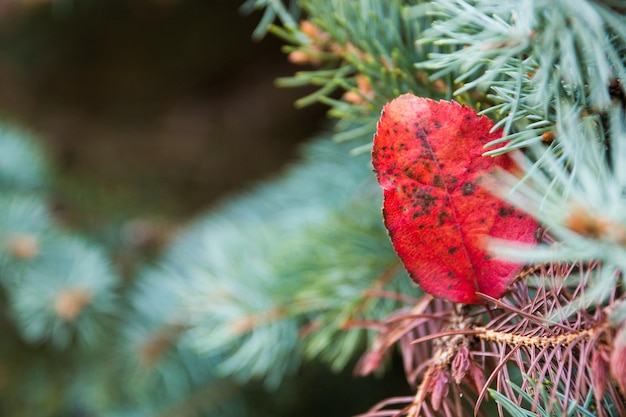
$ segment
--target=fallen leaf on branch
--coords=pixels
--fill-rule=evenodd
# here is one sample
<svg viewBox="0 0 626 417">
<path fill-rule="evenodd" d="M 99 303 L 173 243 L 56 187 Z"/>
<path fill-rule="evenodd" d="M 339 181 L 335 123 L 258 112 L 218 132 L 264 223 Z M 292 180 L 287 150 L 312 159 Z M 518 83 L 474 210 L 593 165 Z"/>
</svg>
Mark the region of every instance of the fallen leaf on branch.
<svg viewBox="0 0 626 417">
<path fill-rule="evenodd" d="M 383 110 L 374 140 L 372 159 L 377 178 L 384 191 L 384 219 L 392 244 L 413 280 L 429 293 L 459 303 L 483 303 L 476 293 L 481 292 L 497 299 L 504 294 L 520 269 L 520 264 L 494 258 L 485 250 L 486 238 L 491 237 L 528 244 L 534 243 L 537 224 L 533 219 L 488 192 L 481 184 L 496 167 L 510 171 L 514 164 L 507 154 L 494 157 L 483 156 L 485 144 L 501 137 L 502 131 L 489 132 L 494 125 L 491 120 L 456 102 L 438 101 L 405 94 L 388 103 Z"/>
</svg>

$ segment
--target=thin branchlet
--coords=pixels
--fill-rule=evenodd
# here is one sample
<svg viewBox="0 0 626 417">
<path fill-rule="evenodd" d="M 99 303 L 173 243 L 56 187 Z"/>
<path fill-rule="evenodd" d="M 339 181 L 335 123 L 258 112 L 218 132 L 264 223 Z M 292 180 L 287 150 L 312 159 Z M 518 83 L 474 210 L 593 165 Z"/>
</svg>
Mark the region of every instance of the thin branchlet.
<svg viewBox="0 0 626 417">
<path fill-rule="evenodd" d="M 481 333 L 475 333 L 475 336 L 489 342 L 503 343 L 512 346 L 522 345 L 528 347 L 541 347 L 550 346 L 555 347 L 575 343 L 583 339 L 587 340 L 593 336 L 596 332 L 604 330 L 607 324 L 603 324 L 597 328 L 591 328 L 565 334 L 553 335 L 544 335 L 538 336 L 514 334 L 504 331 L 489 329 L 482 327 L 476 327 L 473 329 Z"/>
</svg>

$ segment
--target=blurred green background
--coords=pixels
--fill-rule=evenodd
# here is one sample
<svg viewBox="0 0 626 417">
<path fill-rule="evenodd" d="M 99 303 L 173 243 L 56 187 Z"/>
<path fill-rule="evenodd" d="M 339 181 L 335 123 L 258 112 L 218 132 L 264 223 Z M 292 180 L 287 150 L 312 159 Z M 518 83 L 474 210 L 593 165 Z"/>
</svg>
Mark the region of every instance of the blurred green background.
<svg viewBox="0 0 626 417">
<path fill-rule="evenodd" d="M 237 189 L 277 174 L 286 163 L 296 157 L 297 145 L 325 127 L 323 106 L 295 110 L 293 101 L 308 91 L 275 88 L 274 79 L 297 71 L 280 51 L 281 42 L 271 36 L 258 43 L 250 39 L 260 15 L 243 16 L 238 12 L 239 0 L 59 0 L 53 1 L 15 0 L 0 2 L 0 116 L 30 130 L 45 142 L 59 175 L 53 194 L 56 216 L 66 224 L 109 245 L 129 280 L 134 266 L 147 254 L 156 254 L 177 227 Z M 250 394 L 261 409 L 273 411 L 274 415 L 347 416 L 364 411 L 376 401 L 408 390 L 398 363 L 394 365 L 396 373 L 385 378 L 357 379 L 349 372 L 336 377 L 324 367 L 310 364 L 282 386 L 280 397 L 269 396 L 259 387 L 249 386 Z M 129 225 L 139 226 L 133 248 L 121 241 Z"/>
<path fill-rule="evenodd" d="M 279 40 L 268 37 L 261 42 L 252 42 L 251 34 L 259 19 L 258 15 L 242 16 L 238 11 L 239 2 L 231 0 L 132 1 L 128 0 L 58 0 L 50 2 L 13 0 L 0 9 L 0 108 L 3 115 L 33 130 L 48 142 L 63 176 L 82 187 L 94 204 L 92 210 L 107 210 L 113 199 L 135 213 L 149 213 L 184 217 L 206 207 L 218 197 L 253 179 L 266 176 L 294 156 L 294 146 L 317 128 L 324 110 L 320 107 L 297 111 L 291 103 L 304 91 L 278 89 L 272 84 L 275 78 L 293 71 L 281 52 Z M 93 194 L 105 188 L 106 195 Z"/>
</svg>

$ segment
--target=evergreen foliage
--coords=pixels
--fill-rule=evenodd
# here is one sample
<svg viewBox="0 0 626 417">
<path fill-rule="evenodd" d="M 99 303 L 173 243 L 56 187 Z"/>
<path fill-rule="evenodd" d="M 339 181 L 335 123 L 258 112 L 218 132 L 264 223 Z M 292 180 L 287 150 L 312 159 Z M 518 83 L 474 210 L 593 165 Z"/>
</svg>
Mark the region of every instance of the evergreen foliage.
<svg viewBox="0 0 626 417">
<path fill-rule="evenodd" d="M 247 407 L 239 387 L 251 381 L 262 381 L 271 395 L 280 395 L 276 388 L 305 361 L 320 360 L 339 372 L 358 360 L 356 373 L 364 376 L 383 368 L 388 357 L 400 356 L 413 396 L 391 398 L 374 405 L 364 416 L 445 416 L 495 413 L 516 416 L 619 416 L 626 412 L 626 318 L 624 283 L 626 232 L 626 22 L 623 1 L 417 0 L 246 0 L 243 11 L 263 10 L 256 38 L 270 32 L 284 39 L 289 60 L 309 68 L 277 82 L 282 87 L 314 86 L 318 89 L 295 104 L 301 107 L 319 101 L 329 106 L 333 130 L 303 147 L 300 160 L 276 178 L 226 200 L 187 226 L 154 265 L 146 266 L 127 283 L 119 279 L 105 249 L 61 227 L 49 208 L 50 169 L 38 146 L 24 133 L 4 127 L 0 131 L 0 275 L 3 333 L 0 350 L 25 352 L 16 363 L 0 358 L 0 413 L 13 416 L 48 409 L 50 415 L 136 416 L 263 415 Z M 501 172 L 491 189 L 538 219 L 543 228 L 537 247 L 521 248 L 513 242 L 491 242 L 495 254 L 529 264 L 500 301 L 486 297 L 483 306 L 459 306 L 424 294 L 405 273 L 390 244 L 380 215 L 381 195 L 367 155 L 383 104 L 405 92 L 438 99 L 456 99 L 492 117 L 505 136 L 486 147 L 506 143 L 498 152 L 511 152 L 519 163 L 520 175 Z M 72 357 L 71 369 L 57 369 L 56 360 Z M 25 381 L 26 390 L 4 380 Z"/>
<path fill-rule="evenodd" d="M 192 327 L 188 334 L 193 344 L 204 352 L 221 352 L 227 357 L 218 368 L 221 373 L 245 378 L 263 376 L 270 385 L 276 385 L 282 375 L 298 363 L 302 354 L 308 357 L 319 356 L 330 361 L 331 366 L 340 369 L 363 348 L 361 331 L 341 331 L 342 327 L 366 318 L 371 309 L 385 315 L 398 306 L 392 301 L 369 297 L 364 291 L 374 288 L 412 291 L 405 276 L 396 268 L 397 262 L 379 218 L 379 206 L 370 202 L 380 200 L 366 157 L 344 158 L 350 148 L 343 144 L 344 154 L 337 152 L 337 144 L 322 139 L 305 148 L 306 159 L 303 164 L 293 167 L 284 178 L 263 186 L 220 207 L 211 215 L 190 226 L 189 232 L 182 235 L 168 256 L 174 269 L 192 278 L 181 282 L 181 296 Z M 264 347 L 267 340 L 274 340 L 271 350 Z M 212 239 L 216 235 L 225 237 L 219 240 Z"/>
</svg>

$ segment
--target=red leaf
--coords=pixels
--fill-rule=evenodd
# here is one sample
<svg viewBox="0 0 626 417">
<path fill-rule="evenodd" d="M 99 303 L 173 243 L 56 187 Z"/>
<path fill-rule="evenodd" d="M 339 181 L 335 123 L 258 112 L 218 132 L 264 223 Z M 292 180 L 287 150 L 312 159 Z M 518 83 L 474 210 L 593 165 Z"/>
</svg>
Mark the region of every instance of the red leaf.
<svg viewBox="0 0 626 417">
<path fill-rule="evenodd" d="M 435 101 L 406 93 L 386 105 L 379 121 L 372 154 L 374 168 L 384 192 L 384 218 L 393 246 L 412 278 L 428 293 L 460 303 L 482 303 L 475 292 L 481 292 L 497 299 L 503 294 L 521 268 L 519 264 L 493 258 L 484 250 L 485 237 L 489 236 L 527 243 L 535 242 L 536 222 L 491 194 L 480 186 L 483 176 L 498 166 L 509 170 L 513 161 L 506 155 L 491 157 L 482 156 L 485 143 L 502 137 L 501 131 L 490 133 L 493 123 L 490 119 L 479 115 L 472 109 L 455 102 Z"/>
</svg>

